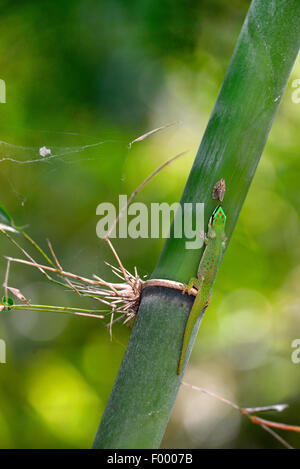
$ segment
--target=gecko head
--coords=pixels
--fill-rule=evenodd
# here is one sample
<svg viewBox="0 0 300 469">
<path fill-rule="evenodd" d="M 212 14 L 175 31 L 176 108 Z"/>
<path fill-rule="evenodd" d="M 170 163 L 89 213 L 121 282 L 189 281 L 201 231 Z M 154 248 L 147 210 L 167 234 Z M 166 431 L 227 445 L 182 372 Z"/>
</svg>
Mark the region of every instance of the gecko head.
<svg viewBox="0 0 300 469">
<path fill-rule="evenodd" d="M 210 224 L 211 226 L 217 230 L 224 230 L 225 225 L 226 221 L 226 216 L 224 211 L 222 207 L 219 205 L 214 211 L 211 217 Z"/>
</svg>

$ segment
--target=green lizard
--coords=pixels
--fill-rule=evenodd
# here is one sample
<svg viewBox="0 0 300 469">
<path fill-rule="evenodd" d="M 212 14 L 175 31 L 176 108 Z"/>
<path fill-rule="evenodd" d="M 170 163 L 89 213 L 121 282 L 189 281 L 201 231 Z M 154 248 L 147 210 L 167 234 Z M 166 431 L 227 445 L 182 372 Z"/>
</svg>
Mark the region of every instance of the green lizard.
<svg viewBox="0 0 300 469">
<path fill-rule="evenodd" d="M 191 278 L 188 284 L 183 291 L 183 293 L 187 292 L 190 294 L 191 288 L 196 287 L 198 292 L 186 323 L 178 365 L 177 374 L 179 375 L 181 371 L 184 358 L 190 339 L 194 327 L 199 317 L 207 308 L 211 292 L 224 249 L 224 244 L 226 239 L 225 234 L 225 230 L 226 216 L 220 204 L 214 211 L 209 221 L 207 237 L 205 241 L 206 246 L 199 265 L 197 276 L 199 278 Z"/>
</svg>

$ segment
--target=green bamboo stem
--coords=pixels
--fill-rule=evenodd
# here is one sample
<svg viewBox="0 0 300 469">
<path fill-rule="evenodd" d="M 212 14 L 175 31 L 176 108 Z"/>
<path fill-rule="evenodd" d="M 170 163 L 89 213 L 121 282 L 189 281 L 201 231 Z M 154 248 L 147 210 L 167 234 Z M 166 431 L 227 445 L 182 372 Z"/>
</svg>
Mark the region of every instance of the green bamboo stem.
<svg viewBox="0 0 300 469">
<path fill-rule="evenodd" d="M 181 204 L 188 202 L 205 202 L 205 227 L 215 205 L 211 197 L 212 188 L 217 180 L 224 176 L 227 188 L 223 206 L 227 215 L 226 233 L 229 240 L 253 177 L 300 45 L 300 0 L 253 0 L 250 7 L 224 80 L 181 200 Z M 164 288 L 149 288 L 144 291 L 137 319 L 122 363 L 94 442 L 94 448 L 155 448 L 159 446 L 167 424 L 181 380 L 176 374 L 177 363 L 186 320 L 192 301 L 188 296 Z M 176 239 L 171 237 L 166 243 L 151 278 L 163 278 L 186 282 L 196 273 L 202 251 L 185 250 L 185 239 Z M 196 334 L 195 330 L 189 348 L 189 354 Z"/>
</svg>

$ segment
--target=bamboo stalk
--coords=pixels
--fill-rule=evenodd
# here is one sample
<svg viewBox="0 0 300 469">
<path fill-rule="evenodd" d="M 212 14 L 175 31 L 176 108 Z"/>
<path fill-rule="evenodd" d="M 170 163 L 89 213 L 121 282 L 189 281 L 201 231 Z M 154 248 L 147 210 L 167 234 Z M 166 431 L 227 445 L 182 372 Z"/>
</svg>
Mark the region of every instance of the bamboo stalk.
<svg viewBox="0 0 300 469">
<path fill-rule="evenodd" d="M 205 227 L 216 203 L 211 196 L 214 183 L 225 177 L 227 189 L 223 204 L 227 217 L 226 233 L 229 241 L 258 163 L 300 45 L 300 0 L 253 0 L 243 26 L 234 52 L 201 144 L 182 197 L 181 202 L 205 202 Z M 144 290 L 137 319 L 127 349 L 95 439 L 94 448 L 155 448 L 160 445 L 176 396 L 181 380 L 176 374 L 177 363 L 187 315 L 193 300 L 173 290 L 157 287 Z M 196 272 L 203 251 L 185 250 L 185 238 L 180 239 L 171 237 L 166 242 L 152 278 L 169 279 L 186 283 Z M 196 333 L 196 327 L 189 348 L 189 355 Z"/>
</svg>

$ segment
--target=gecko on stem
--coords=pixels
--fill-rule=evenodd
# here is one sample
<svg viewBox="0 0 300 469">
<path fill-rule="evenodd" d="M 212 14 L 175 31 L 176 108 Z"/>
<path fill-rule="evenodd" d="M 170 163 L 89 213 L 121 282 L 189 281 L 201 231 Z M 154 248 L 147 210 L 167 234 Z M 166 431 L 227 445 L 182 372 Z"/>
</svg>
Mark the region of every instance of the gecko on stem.
<svg viewBox="0 0 300 469">
<path fill-rule="evenodd" d="M 197 278 L 191 278 L 188 284 L 183 291 L 183 293 L 188 292 L 194 287 L 198 288 L 198 292 L 188 317 L 184 333 L 178 366 L 177 372 L 178 376 L 181 372 L 183 362 L 193 329 L 200 315 L 205 312 L 208 305 L 211 292 L 216 276 L 217 272 L 224 250 L 226 237 L 225 236 L 225 230 L 226 216 L 224 211 L 220 205 L 214 211 L 209 221 L 207 237 L 205 241 L 206 246 L 198 268 Z"/>
</svg>

